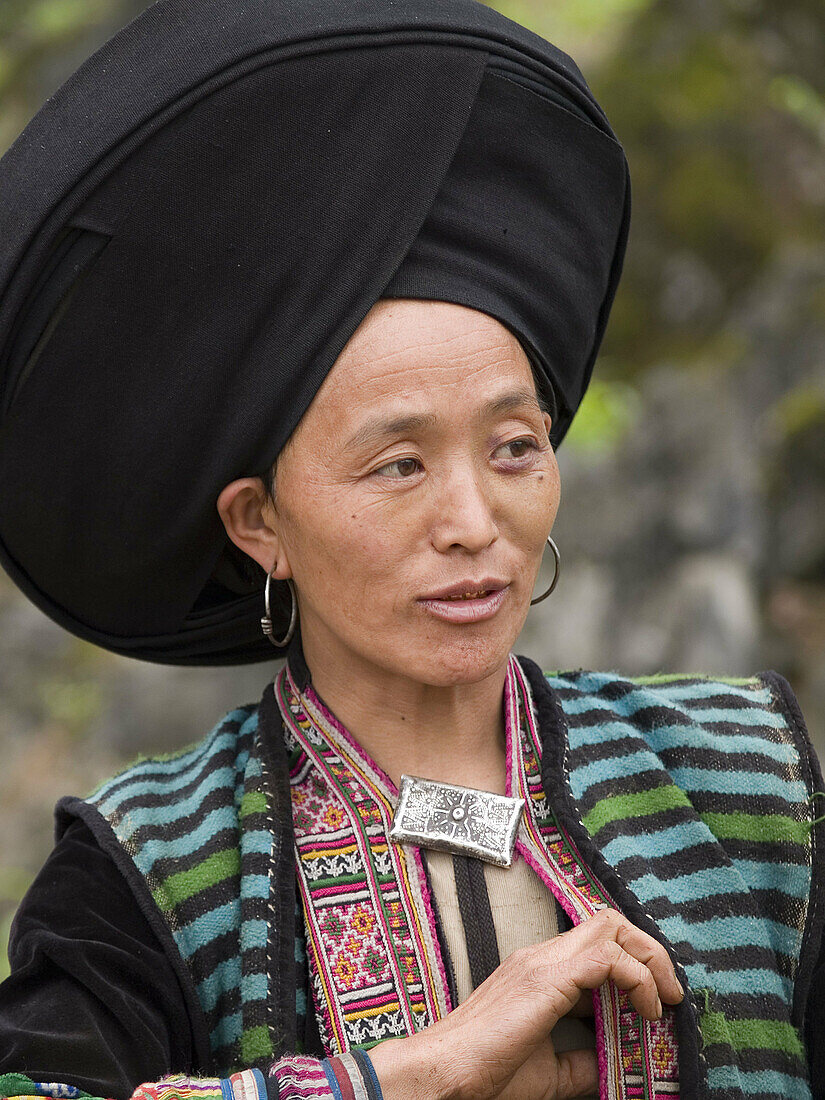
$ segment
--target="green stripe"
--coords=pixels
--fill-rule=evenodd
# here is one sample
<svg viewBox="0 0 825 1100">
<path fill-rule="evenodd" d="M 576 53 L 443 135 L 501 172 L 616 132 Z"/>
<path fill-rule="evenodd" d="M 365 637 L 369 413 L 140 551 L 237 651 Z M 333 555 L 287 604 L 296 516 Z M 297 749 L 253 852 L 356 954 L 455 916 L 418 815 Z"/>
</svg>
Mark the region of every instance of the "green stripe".
<svg viewBox="0 0 825 1100">
<path fill-rule="evenodd" d="M 153 892 L 156 903 L 164 911 L 168 912 L 183 901 L 208 888 L 235 875 L 240 875 L 240 853 L 236 847 L 214 853 L 193 868 L 173 874 L 163 881 Z"/>
<path fill-rule="evenodd" d="M 354 874 L 352 875 L 331 876 L 313 881 L 309 891 L 313 892 L 319 888 L 337 884 L 362 885 L 366 888 L 367 881 L 365 874 Z M 375 876 L 376 881 L 380 884 L 394 882 L 395 878 L 394 874 L 390 873 Z"/>
<path fill-rule="evenodd" d="M 265 814 L 267 811 L 267 804 L 265 795 L 260 791 L 252 790 L 243 795 L 240 806 L 239 813 L 239 817 L 242 819 L 252 814 L 259 813 Z"/>
<path fill-rule="evenodd" d="M 729 1045 L 738 1050 L 755 1049 L 778 1050 L 790 1055 L 803 1056 L 804 1048 L 796 1028 L 791 1024 L 774 1020 L 730 1018 L 719 1012 L 702 1013 L 701 1030 L 705 1045 L 718 1044 Z"/>
<path fill-rule="evenodd" d="M 259 1026 L 243 1031 L 240 1041 L 242 1060 L 243 1064 L 248 1066 L 259 1059 L 274 1055 L 267 1026 Z"/>
<path fill-rule="evenodd" d="M 637 792 L 630 794 L 614 796 L 598 801 L 583 819 L 583 825 L 593 837 L 609 823 L 618 820 L 650 816 L 660 812 L 679 807 L 690 807 L 691 804 L 683 792 L 674 785 L 670 784 L 661 787 Z"/>
<path fill-rule="evenodd" d="M 741 812 L 721 813 L 700 813 L 701 819 L 718 839 L 736 839 L 767 842 L 788 841 L 807 847 L 810 842 L 810 823 L 797 821 L 790 817 L 776 814 L 768 815 L 754 815 Z"/>
<path fill-rule="evenodd" d="M 20 1096 L 30 1096 L 37 1095 L 35 1084 L 29 1077 L 18 1073 L 0 1074 L 0 1098 L 10 1098 Z M 78 1096 L 83 1097 L 90 1097 L 89 1093 L 78 1089 Z"/>
<path fill-rule="evenodd" d="M 694 674 L 684 674 L 680 675 L 660 673 L 643 676 L 626 677 L 630 682 L 642 685 L 653 684 L 659 685 L 669 683 L 702 682 L 711 682 L 740 687 L 762 687 L 761 682 L 756 677 L 740 678 L 728 678 L 717 676 Z"/>
</svg>

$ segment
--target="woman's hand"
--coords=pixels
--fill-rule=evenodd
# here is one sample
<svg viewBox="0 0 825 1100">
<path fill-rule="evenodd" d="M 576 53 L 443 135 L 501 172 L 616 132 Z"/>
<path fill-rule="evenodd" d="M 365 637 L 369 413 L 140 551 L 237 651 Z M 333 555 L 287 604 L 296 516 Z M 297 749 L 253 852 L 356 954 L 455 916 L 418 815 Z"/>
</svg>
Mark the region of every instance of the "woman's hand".
<svg viewBox="0 0 825 1100">
<path fill-rule="evenodd" d="M 384 1042 L 369 1052 L 386 1100 L 563 1100 L 598 1092 L 598 1072 L 595 1052 L 586 1050 L 570 1051 L 556 1055 L 550 1037 L 551 1028 L 574 1008 L 585 990 L 594 990 L 609 980 L 628 992 L 635 1009 L 650 1021 L 660 1018 L 663 1002 L 676 1005 L 684 996 L 665 948 L 617 912 L 608 908 L 566 933 L 544 943 L 515 952 L 461 1005 L 439 1022 L 410 1037 Z"/>
</svg>

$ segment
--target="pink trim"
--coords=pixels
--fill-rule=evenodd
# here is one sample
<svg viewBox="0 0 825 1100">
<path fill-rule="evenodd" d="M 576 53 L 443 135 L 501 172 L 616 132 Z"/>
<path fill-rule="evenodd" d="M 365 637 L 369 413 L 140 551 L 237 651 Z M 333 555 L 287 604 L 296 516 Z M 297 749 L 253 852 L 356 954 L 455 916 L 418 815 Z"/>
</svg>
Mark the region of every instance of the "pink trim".
<svg viewBox="0 0 825 1100">
<path fill-rule="evenodd" d="M 513 740 L 518 740 L 519 733 L 518 726 L 518 709 L 516 691 L 516 674 L 514 669 L 518 667 L 515 657 L 511 654 L 508 660 L 505 682 L 504 701 L 505 707 L 506 777 L 505 792 L 508 797 L 513 797 L 513 764 L 516 757 L 516 747 Z"/>
<path fill-rule="evenodd" d="M 376 1007 L 396 1002 L 398 1002 L 398 997 L 393 993 L 388 993 L 383 995 L 363 999 L 349 1004 L 347 1011 L 353 1011 L 356 1007 L 360 1008 L 367 1007 Z"/>
<path fill-rule="evenodd" d="M 604 1009 L 601 996 L 598 989 L 592 991 L 592 995 L 594 1010 L 594 1019 L 596 1038 L 596 1047 L 599 1077 L 599 1100 L 609 1100 L 608 1077 L 608 1062 L 606 1053 L 607 1041 L 605 1034 L 604 1017 Z M 620 1046 L 620 1038 L 617 1034 L 617 1041 Z M 622 1051 L 618 1052 L 620 1059 Z"/>
<path fill-rule="evenodd" d="M 574 925 L 578 925 L 581 921 L 579 916 L 566 893 L 564 893 L 556 881 L 547 873 L 546 869 L 536 860 L 534 856 L 522 841 L 517 840 L 516 848 L 524 859 L 550 891 L 568 916 L 572 920 Z"/>
<path fill-rule="evenodd" d="M 428 881 L 419 847 L 413 847 L 413 856 L 419 876 L 419 884 L 425 908 L 432 941 L 435 951 L 437 964 L 442 983 L 443 992 L 447 1013 L 451 1012 L 453 1008 L 450 994 L 449 983 L 441 950 L 440 943 Z"/>
<path fill-rule="evenodd" d="M 650 1056 L 653 1040 L 653 1032 L 649 1021 L 645 1019 L 641 1019 L 641 1029 L 640 1036 L 643 1055 L 647 1079 L 652 1083 L 656 1080 Z"/>
<path fill-rule="evenodd" d="M 330 897 L 352 892 L 352 885 L 343 885 L 341 886 L 328 887 L 321 890 L 314 891 L 314 895 L 317 897 Z"/>
<path fill-rule="evenodd" d="M 387 774 L 383 771 L 364 749 L 319 698 L 310 683 L 303 694 L 303 698 L 310 702 L 328 724 L 347 742 L 355 757 L 359 759 L 381 778 L 393 795 L 397 797 L 400 792 Z M 287 665 L 287 673 L 296 695 L 301 695 L 293 681 Z"/>
<path fill-rule="evenodd" d="M 399 994 L 399 1003 L 405 1022 L 411 1034 L 415 1032 L 414 1016 L 406 984 L 393 946 L 394 940 L 386 920 L 380 886 L 373 876 L 371 860 L 364 860 L 365 876 L 373 902 L 373 907 L 380 923 L 384 939 L 389 948 L 388 960 L 394 975 Z M 312 754 L 313 763 L 325 778 L 345 810 L 350 821 L 357 841 L 360 824 L 357 813 L 338 793 L 339 783 L 318 753 L 304 741 L 305 751 Z"/>
</svg>

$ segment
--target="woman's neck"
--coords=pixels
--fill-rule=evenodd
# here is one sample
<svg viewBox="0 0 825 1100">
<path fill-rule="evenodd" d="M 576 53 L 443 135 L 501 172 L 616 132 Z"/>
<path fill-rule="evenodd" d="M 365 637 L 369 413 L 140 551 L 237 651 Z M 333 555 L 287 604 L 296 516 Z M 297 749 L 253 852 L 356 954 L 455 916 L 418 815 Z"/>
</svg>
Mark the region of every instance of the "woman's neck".
<svg viewBox="0 0 825 1100">
<path fill-rule="evenodd" d="M 506 756 L 504 698 L 506 663 L 482 681 L 445 686 L 427 685 L 358 660 L 343 664 L 305 638 L 304 653 L 314 692 L 398 787 L 402 773 L 504 794 L 506 783 Z"/>
</svg>

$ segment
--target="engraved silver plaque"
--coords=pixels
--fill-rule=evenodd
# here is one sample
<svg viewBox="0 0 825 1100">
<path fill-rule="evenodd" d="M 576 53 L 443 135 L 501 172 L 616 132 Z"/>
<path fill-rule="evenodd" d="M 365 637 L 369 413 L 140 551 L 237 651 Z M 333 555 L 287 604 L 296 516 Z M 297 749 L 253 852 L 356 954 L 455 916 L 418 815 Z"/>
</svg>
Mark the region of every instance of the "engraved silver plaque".
<svg viewBox="0 0 825 1100">
<path fill-rule="evenodd" d="M 523 800 L 465 787 L 402 775 L 399 800 L 389 835 L 394 843 L 407 843 L 473 857 L 504 867 L 511 866 L 516 835 L 524 805 Z"/>
</svg>

